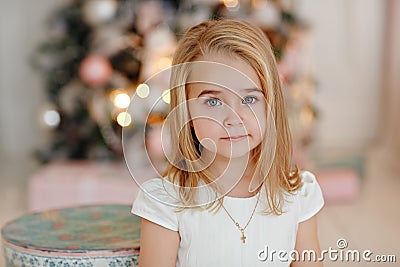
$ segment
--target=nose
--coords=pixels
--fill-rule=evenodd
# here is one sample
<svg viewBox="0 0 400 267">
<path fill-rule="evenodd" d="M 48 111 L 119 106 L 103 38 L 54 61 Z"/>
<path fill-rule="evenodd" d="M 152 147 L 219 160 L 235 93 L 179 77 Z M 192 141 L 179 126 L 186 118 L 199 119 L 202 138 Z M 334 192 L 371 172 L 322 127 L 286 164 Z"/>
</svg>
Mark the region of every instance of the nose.
<svg viewBox="0 0 400 267">
<path fill-rule="evenodd" d="M 240 111 L 236 109 L 232 109 L 231 107 L 227 106 L 226 109 L 226 115 L 224 119 L 223 124 L 226 127 L 230 127 L 239 126 L 243 125 L 244 121 L 243 120 L 243 116 L 241 116 Z"/>
</svg>

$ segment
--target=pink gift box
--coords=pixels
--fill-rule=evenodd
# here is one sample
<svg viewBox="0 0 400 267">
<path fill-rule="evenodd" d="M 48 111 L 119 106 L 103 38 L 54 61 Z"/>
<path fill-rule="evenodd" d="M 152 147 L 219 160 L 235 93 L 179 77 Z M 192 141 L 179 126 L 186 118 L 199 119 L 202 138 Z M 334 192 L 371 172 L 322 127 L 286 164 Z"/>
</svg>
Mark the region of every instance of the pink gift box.
<svg viewBox="0 0 400 267">
<path fill-rule="evenodd" d="M 321 170 L 316 173 L 317 180 L 321 187 L 324 197 L 326 203 L 330 203 L 345 202 L 353 201 L 359 196 L 360 190 L 360 178 L 357 172 L 352 169 L 346 168 L 341 169 Z"/>
<path fill-rule="evenodd" d="M 55 162 L 44 166 L 31 177 L 28 190 L 29 208 L 30 211 L 43 211 L 48 209 L 95 204 L 132 204 L 139 189 L 124 163 L 97 162 L 85 161 L 66 161 L 64 162 Z M 360 179 L 356 171 L 349 169 L 333 169 L 331 170 L 321 170 L 316 173 L 317 179 L 323 192 L 326 203 L 348 202 L 354 200 L 359 196 L 360 188 Z"/>
<path fill-rule="evenodd" d="M 132 204 L 139 189 L 124 163 L 99 162 L 81 161 L 67 161 L 65 162 L 56 162 L 46 165 L 38 171 L 30 178 L 28 191 L 29 207 L 29 211 L 41 211 L 49 209 L 83 205 L 90 204 Z"/>
</svg>

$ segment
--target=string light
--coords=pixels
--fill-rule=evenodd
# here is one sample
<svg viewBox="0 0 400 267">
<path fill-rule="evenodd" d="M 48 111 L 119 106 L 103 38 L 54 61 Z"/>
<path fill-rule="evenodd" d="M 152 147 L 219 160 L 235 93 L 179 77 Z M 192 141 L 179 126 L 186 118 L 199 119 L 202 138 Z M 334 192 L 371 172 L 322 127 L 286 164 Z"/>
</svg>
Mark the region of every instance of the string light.
<svg viewBox="0 0 400 267">
<path fill-rule="evenodd" d="M 52 128 L 53 128 L 57 127 L 60 123 L 61 119 L 59 112 L 55 110 L 48 110 L 44 112 L 43 116 L 43 120 L 46 125 Z"/>
<path fill-rule="evenodd" d="M 130 96 L 125 93 L 119 93 L 115 96 L 114 101 L 114 105 L 119 108 L 127 108 L 129 106 L 131 98 L 130 100 Z"/>
<path fill-rule="evenodd" d="M 117 121 L 120 126 L 125 127 L 129 126 L 132 122 L 132 119 L 130 114 L 126 112 L 122 112 L 117 115 Z"/>
<path fill-rule="evenodd" d="M 238 0 L 225 0 L 223 1 L 225 6 L 230 9 L 233 8 L 231 9 L 235 9 L 239 4 Z"/>
<path fill-rule="evenodd" d="M 252 0 L 251 3 L 252 1 L 252 6 L 255 8 L 262 9 L 260 8 L 265 8 L 267 5 L 267 1 L 265 0 Z"/>
<path fill-rule="evenodd" d="M 170 104 L 170 91 L 168 90 L 164 90 L 162 94 L 162 98 L 165 103 Z"/>
<path fill-rule="evenodd" d="M 312 109 L 311 108 L 307 106 L 308 107 L 303 108 L 300 113 L 300 119 L 303 125 L 304 125 L 308 126 L 312 124 L 314 118 L 314 114 Z"/>
<path fill-rule="evenodd" d="M 143 83 L 144 84 L 139 84 L 136 90 L 136 93 L 139 97 L 144 98 L 148 97 L 150 92 L 150 89 L 148 85 Z"/>
<path fill-rule="evenodd" d="M 223 1 L 225 6 L 228 8 L 234 8 L 238 5 L 238 1 L 236 0 L 225 0 Z"/>
</svg>

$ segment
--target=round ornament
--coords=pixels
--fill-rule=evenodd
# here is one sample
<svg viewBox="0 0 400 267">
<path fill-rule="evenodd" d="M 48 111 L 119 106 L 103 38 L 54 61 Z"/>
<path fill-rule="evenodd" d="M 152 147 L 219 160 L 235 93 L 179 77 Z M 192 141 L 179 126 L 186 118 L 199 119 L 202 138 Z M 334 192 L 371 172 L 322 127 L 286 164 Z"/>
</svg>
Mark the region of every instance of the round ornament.
<svg viewBox="0 0 400 267">
<path fill-rule="evenodd" d="M 83 7 L 83 11 L 84 19 L 89 25 L 94 26 L 104 23 L 110 20 L 115 16 L 117 9 L 117 2 L 114 0 L 87 0 L 84 5 Z"/>
<path fill-rule="evenodd" d="M 79 69 L 79 73 L 82 80 L 89 85 L 95 87 L 104 85 L 109 80 L 111 76 L 113 71 L 112 66 L 108 59 L 98 55 L 90 55 L 84 59 L 81 64 Z"/>
</svg>

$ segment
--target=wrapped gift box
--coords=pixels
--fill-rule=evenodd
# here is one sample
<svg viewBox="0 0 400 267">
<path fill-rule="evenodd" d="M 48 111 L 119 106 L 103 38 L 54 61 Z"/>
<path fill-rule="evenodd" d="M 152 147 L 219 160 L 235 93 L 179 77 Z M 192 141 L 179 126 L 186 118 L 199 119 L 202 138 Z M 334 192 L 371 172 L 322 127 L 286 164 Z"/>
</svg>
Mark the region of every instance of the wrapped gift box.
<svg viewBox="0 0 400 267">
<path fill-rule="evenodd" d="M 139 255 L 140 225 L 140 218 L 130 213 L 131 205 L 93 205 L 79 207 L 51 210 L 25 215 L 10 222 L 3 227 L 1 233 L 5 259 L 7 267 L 53 267 L 57 266 L 68 267 L 82 267 L 137 266 Z"/>
<path fill-rule="evenodd" d="M 46 165 L 41 168 L 30 178 L 28 187 L 29 201 L 29 211 L 40 211 L 54 208 L 58 208 L 90 204 L 132 204 L 139 189 L 124 163 L 99 162 L 83 161 L 68 161 L 64 162 L 57 162 Z"/>
<path fill-rule="evenodd" d="M 326 203 L 340 203 L 349 202 L 353 201 L 357 199 L 360 193 L 360 178 L 357 172 L 350 168 L 337 168 L 333 169 L 327 169 L 316 172 L 317 176 L 318 183 L 320 184 L 324 197 Z"/>
</svg>

